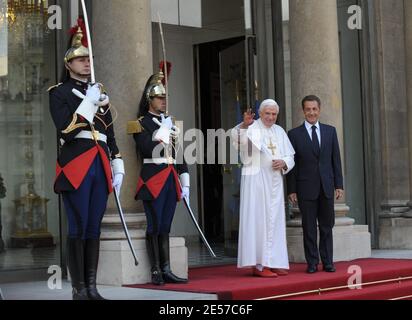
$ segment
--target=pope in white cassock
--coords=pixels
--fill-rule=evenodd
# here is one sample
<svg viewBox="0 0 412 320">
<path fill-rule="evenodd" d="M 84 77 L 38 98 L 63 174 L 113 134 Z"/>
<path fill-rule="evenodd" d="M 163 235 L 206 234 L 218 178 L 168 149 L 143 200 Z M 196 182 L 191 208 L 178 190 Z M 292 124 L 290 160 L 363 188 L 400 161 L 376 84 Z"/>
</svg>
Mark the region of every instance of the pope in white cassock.
<svg viewBox="0 0 412 320">
<path fill-rule="evenodd" d="M 275 277 L 288 274 L 289 265 L 286 238 L 286 226 L 284 189 L 283 176 L 293 169 L 295 164 L 294 159 L 295 152 L 285 131 L 279 126 L 275 124 L 279 113 L 279 105 L 273 100 L 269 99 L 262 102 L 259 110 L 260 120 L 253 121 L 254 114 L 249 111 L 244 114 L 244 122 L 232 130 L 232 136 L 235 146 L 239 149 L 243 165 L 241 182 L 240 205 L 240 218 L 238 252 L 238 268 L 253 267 L 254 275 L 264 277 Z"/>
</svg>

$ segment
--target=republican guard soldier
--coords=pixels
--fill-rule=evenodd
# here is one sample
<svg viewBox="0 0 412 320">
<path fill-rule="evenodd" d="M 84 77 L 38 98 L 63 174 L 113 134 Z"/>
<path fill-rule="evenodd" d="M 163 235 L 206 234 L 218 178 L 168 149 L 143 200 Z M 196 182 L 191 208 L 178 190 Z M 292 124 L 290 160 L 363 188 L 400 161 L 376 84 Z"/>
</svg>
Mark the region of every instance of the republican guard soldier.
<svg viewBox="0 0 412 320">
<path fill-rule="evenodd" d="M 73 288 L 72 295 L 74 300 L 103 300 L 96 288 L 96 279 L 99 255 L 101 224 L 107 205 L 108 196 L 115 188 L 119 195 L 125 171 L 122 158 L 116 143 L 113 125 L 112 112 L 114 108 L 110 105 L 108 97 L 102 90 L 102 84 L 89 84 L 89 80 L 91 71 L 87 38 L 83 21 L 79 18 L 78 25 L 71 30 L 72 37 L 71 46 L 66 53 L 64 59 L 67 77 L 63 82 L 49 89 L 51 115 L 57 130 L 61 145 L 56 168 L 56 177 L 54 187 L 56 193 L 61 194 L 68 220 L 67 261 Z"/>
<path fill-rule="evenodd" d="M 177 203 L 184 197 L 189 198 L 190 179 L 187 166 L 184 161 L 178 165 L 176 159 L 177 139 L 178 133 L 171 117 L 166 115 L 166 92 L 164 84 L 164 73 L 160 71 L 149 78 L 145 87 L 139 106 L 138 120 L 129 122 L 128 127 L 128 133 L 134 136 L 138 157 L 142 162 L 142 168 L 138 182 L 135 199 L 143 201 L 144 208 L 147 219 L 146 244 L 148 254 L 151 265 L 152 284 L 161 285 L 165 283 L 186 283 L 187 279 L 181 278 L 172 273 L 170 265 L 169 235 Z"/>
</svg>

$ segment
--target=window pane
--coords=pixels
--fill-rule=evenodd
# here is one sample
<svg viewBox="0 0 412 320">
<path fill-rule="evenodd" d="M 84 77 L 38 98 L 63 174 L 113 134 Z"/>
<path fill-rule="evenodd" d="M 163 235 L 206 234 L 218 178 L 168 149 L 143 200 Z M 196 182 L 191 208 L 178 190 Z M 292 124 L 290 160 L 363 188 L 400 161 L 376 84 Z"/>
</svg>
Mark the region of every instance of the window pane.
<svg viewBox="0 0 412 320">
<path fill-rule="evenodd" d="M 56 153 L 56 135 L 48 110 L 48 97 L 47 88 L 54 83 L 56 73 L 55 66 L 55 38 L 51 31 L 47 29 L 47 1 L 0 0 L 0 175 L 0 215 L 1 219 L 0 262 L 0 271 L 48 267 L 49 265 L 58 264 L 60 260 L 59 244 L 60 240 L 58 198 L 53 191 L 53 184 Z"/>
</svg>

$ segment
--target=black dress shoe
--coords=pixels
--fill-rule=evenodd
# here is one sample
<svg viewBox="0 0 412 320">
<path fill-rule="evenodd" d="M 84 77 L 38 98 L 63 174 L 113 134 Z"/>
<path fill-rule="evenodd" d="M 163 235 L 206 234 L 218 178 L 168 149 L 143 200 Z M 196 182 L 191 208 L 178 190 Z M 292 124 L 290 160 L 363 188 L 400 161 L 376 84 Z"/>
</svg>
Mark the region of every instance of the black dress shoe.
<svg viewBox="0 0 412 320">
<path fill-rule="evenodd" d="M 336 270 L 334 266 L 332 265 L 325 265 L 323 268 L 324 271 L 327 272 L 333 273 L 337 271 Z"/>
<path fill-rule="evenodd" d="M 189 280 L 185 278 L 181 278 L 175 275 L 169 270 L 162 272 L 162 274 L 163 278 L 165 283 L 178 283 L 176 284 L 183 283 L 187 283 L 188 281 Z"/>
<path fill-rule="evenodd" d="M 97 290 L 97 288 L 93 287 L 95 288 L 87 288 L 87 294 L 89 298 L 89 300 L 108 300 L 101 296 Z"/>
<path fill-rule="evenodd" d="M 164 279 L 163 278 L 162 274 L 160 270 L 152 270 L 151 274 L 152 276 L 152 284 L 155 285 L 163 286 L 165 283 Z"/>
<path fill-rule="evenodd" d="M 306 272 L 310 274 L 316 273 L 318 270 L 317 266 L 315 265 L 308 265 Z"/>
<path fill-rule="evenodd" d="M 78 289 L 77 288 L 73 288 L 72 291 L 72 299 L 75 300 L 89 300 L 88 293 L 87 295 L 87 290 L 86 288 L 82 288 Z"/>
</svg>

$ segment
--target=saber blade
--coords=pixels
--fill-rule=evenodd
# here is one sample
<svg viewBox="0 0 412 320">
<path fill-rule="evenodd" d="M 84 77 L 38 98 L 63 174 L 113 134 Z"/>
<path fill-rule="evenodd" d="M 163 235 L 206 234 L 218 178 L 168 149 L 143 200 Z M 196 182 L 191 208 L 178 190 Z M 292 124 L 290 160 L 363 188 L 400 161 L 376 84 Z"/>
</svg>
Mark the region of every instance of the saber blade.
<svg viewBox="0 0 412 320">
<path fill-rule="evenodd" d="M 92 41 L 91 36 L 89 23 L 86 5 L 85 4 L 85 0 L 81 0 L 82 9 L 83 11 L 86 29 L 86 31 L 88 42 L 89 55 L 91 72 L 91 82 L 92 84 L 96 83 L 95 71 L 94 66 L 94 61 L 93 54 Z"/>
<path fill-rule="evenodd" d="M 164 34 L 163 29 L 160 13 L 157 13 L 158 16 L 159 26 L 160 35 L 161 39 L 163 56 L 164 62 L 165 68 L 164 66 L 165 71 L 164 78 L 165 76 L 165 80 L 166 100 L 166 116 L 168 115 L 169 105 L 169 101 L 168 90 L 169 92 L 168 85 L 168 72 L 166 51 Z"/>
<path fill-rule="evenodd" d="M 130 235 L 128 230 L 123 212 L 118 195 L 116 190 L 115 189 L 113 190 L 116 202 L 116 204 L 118 208 L 119 215 L 125 232 L 128 243 L 133 255 L 135 262 L 136 267 L 138 265 L 138 261 L 136 253 L 132 243 Z"/>
<path fill-rule="evenodd" d="M 184 203 L 189 212 L 190 215 L 192 220 L 200 235 L 203 242 L 207 248 L 209 252 L 213 258 L 218 258 L 209 244 L 200 227 L 196 219 L 188 201 L 185 197 L 184 199 Z"/>
</svg>

